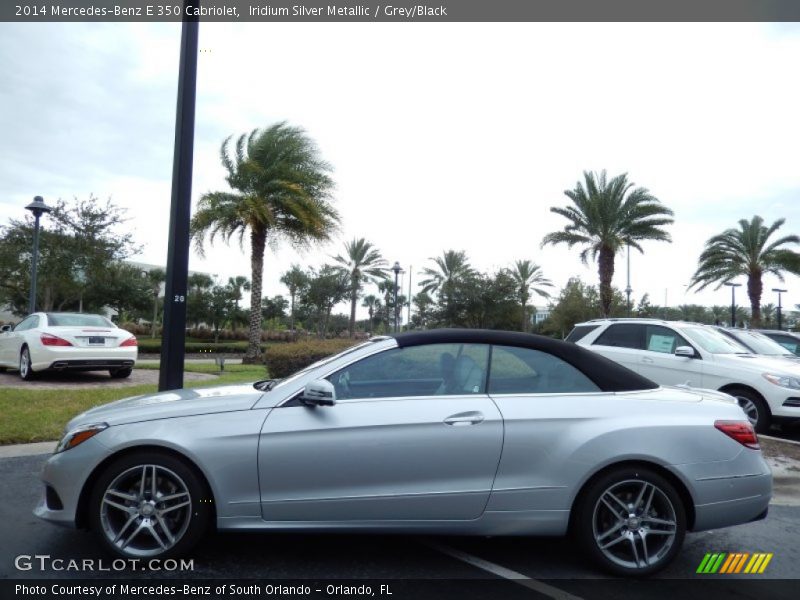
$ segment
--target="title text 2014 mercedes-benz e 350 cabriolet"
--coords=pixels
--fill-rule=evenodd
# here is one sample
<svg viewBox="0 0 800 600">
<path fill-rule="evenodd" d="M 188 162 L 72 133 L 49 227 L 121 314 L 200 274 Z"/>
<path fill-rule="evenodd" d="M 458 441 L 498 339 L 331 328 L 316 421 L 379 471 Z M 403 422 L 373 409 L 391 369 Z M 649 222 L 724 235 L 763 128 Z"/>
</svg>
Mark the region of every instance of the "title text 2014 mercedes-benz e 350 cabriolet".
<svg viewBox="0 0 800 600">
<path fill-rule="evenodd" d="M 717 392 L 660 387 L 628 369 L 572 344 L 527 334 L 469 330 L 435 330 L 373 339 L 284 378 L 245 385 L 160 393 L 126 399 L 89 410 L 72 420 L 56 451 L 43 469 L 44 493 L 35 513 L 46 520 L 92 529 L 107 548 L 124 557 L 152 557 L 185 553 L 211 526 L 224 530 L 281 530 L 496 535 L 564 535 L 571 531 L 589 554 L 606 569 L 619 574 L 649 574 L 667 565 L 680 549 L 685 532 L 724 527 L 765 517 L 773 483 L 751 424 L 733 398 Z"/>
</svg>

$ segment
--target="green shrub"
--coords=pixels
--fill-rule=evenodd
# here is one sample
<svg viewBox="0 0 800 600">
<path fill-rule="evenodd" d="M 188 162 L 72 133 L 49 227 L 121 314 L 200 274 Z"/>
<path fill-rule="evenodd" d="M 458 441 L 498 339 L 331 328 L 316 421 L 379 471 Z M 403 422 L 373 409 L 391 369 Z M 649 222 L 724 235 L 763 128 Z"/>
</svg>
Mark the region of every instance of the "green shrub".
<svg viewBox="0 0 800 600">
<path fill-rule="evenodd" d="M 339 352 L 361 341 L 360 340 L 344 339 L 329 339 L 327 340 L 311 340 L 289 343 L 269 344 L 264 355 L 265 362 L 271 378 L 283 378 L 317 361 Z"/>
<path fill-rule="evenodd" d="M 233 341 L 216 344 L 212 342 L 193 341 L 185 343 L 185 353 L 198 353 L 203 354 L 207 353 L 211 355 L 219 353 L 230 354 L 243 354 L 247 348 L 247 342 L 241 342 Z M 155 353 L 160 353 L 161 349 L 161 340 L 149 338 L 138 338 L 138 344 L 139 352 L 144 354 Z M 262 344 L 262 352 L 265 346 Z"/>
</svg>

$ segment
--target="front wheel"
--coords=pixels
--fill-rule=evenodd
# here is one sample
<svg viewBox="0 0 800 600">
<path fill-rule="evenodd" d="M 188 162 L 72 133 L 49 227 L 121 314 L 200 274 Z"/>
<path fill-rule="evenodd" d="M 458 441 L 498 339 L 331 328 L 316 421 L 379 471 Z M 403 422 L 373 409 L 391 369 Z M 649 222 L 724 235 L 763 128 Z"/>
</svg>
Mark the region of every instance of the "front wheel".
<svg viewBox="0 0 800 600">
<path fill-rule="evenodd" d="M 623 467 L 609 472 L 591 484 L 577 507 L 575 533 L 587 554 L 605 570 L 617 575 L 640 576 L 650 575 L 666 567 L 676 556 L 683 542 L 686 529 L 685 509 L 679 495 L 672 484 L 657 473 L 647 468 Z"/>
<path fill-rule="evenodd" d="M 30 381 L 34 379 L 35 375 L 32 367 L 29 347 L 25 346 L 20 353 L 19 372 L 21 378 L 26 381 Z"/>
<path fill-rule="evenodd" d="M 771 416 L 766 404 L 760 396 L 747 389 L 737 389 L 727 391 L 728 394 L 734 396 L 750 422 L 753 426 L 757 433 L 768 433 L 771 422 Z"/>
<path fill-rule="evenodd" d="M 207 530 L 211 515 L 210 495 L 204 483 L 186 463 L 172 456 L 154 452 L 144 452 L 120 458 L 105 469 L 93 487 L 90 504 L 90 525 L 105 547 L 115 554 L 127 558 L 150 558 L 181 555 L 193 547 Z"/>
</svg>

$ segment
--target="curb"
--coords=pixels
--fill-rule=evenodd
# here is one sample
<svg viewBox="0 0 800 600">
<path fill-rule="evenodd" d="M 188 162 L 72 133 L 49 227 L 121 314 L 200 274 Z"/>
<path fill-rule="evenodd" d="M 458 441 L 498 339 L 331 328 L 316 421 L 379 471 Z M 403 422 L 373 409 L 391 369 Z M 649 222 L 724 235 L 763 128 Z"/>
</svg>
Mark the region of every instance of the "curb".
<svg viewBox="0 0 800 600">
<path fill-rule="evenodd" d="M 767 440 L 774 442 L 784 443 L 797 446 L 800 446 L 800 441 L 789 440 L 772 436 L 764 435 L 759 434 L 758 437 Z"/>
<path fill-rule="evenodd" d="M 0 459 L 47 454 L 53 453 L 58 442 L 56 441 L 43 442 L 24 444 L 20 444 L 4 445 L 0 446 Z"/>
</svg>

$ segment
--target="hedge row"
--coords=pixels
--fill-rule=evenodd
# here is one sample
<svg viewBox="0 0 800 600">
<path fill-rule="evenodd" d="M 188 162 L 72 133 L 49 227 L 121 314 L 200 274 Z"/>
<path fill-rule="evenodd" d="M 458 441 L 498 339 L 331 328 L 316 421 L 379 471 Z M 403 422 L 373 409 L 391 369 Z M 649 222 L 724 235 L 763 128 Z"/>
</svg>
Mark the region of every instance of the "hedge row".
<svg viewBox="0 0 800 600">
<path fill-rule="evenodd" d="M 271 344 L 267 346 L 264 358 L 270 377 L 283 378 L 317 361 L 339 352 L 361 341 L 360 340 L 344 339 L 330 339 L 326 340 L 311 340 L 292 343 L 276 344 Z"/>
<path fill-rule="evenodd" d="M 219 344 L 199 342 L 185 342 L 185 353 L 201 353 L 218 354 L 216 353 L 230 354 L 234 353 L 243 354 L 247 348 L 247 342 L 220 342 Z M 161 349 L 161 339 L 138 338 L 138 348 L 140 353 L 160 353 Z M 266 346 L 262 344 L 262 352 Z"/>
</svg>

